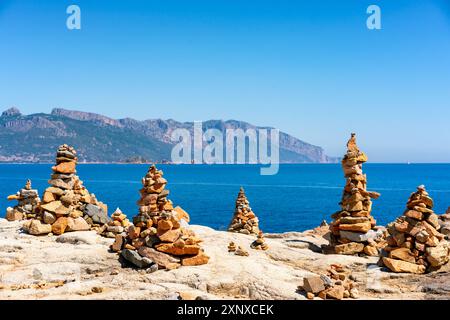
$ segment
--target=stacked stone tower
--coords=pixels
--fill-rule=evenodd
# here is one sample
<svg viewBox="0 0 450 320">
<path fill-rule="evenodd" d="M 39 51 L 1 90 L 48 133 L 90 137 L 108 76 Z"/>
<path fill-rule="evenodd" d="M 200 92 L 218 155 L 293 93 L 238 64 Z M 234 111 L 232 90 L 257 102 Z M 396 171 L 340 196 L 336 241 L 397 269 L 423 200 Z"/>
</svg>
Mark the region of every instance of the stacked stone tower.
<svg viewBox="0 0 450 320">
<path fill-rule="evenodd" d="M 235 209 L 234 215 L 230 224 L 227 231 L 233 232 L 237 232 L 250 235 L 258 235 L 260 230 L 259 229 L 259 222 L 258 218 L 253 211 L 245 194 L 245 190 L 241 187 L 236 200 Z"/>
<path fill-rule="evenodd" d="M 356 143 L 356 136 L 353 132 L 347 144 L 347 152 L 342 161 L 342 166 L 346 180 L 346 184 L 344 188 L 341 203 L 340 201 L 341 210 L 332 215 L 333 222 L 330 225 L 330 245 L 325 250 L 340 254 L 358 254 L 363 253 L 369 255 L 378 255 L 379 249 L 378 241 L 382 240 L 383 232 L 375 228 L 376 222 L 371 214 L 372 208 L 372 199 L 377 199 L 380 195 L 379 193 L 367 191 L 367 178 L 362 170 L 362 166 L 368 159 L 365 153 L 360 151 Z"/>
<path fill-rule="evenodd" d="M 104 224 L 108 222 L 107 211 L 107 206 L 96 199 L 95 195 L 90 193 L 83 185 L 83 183 L 76 174 L 77 157 L 77 153 L 74 148 L 64 144 L 58 148 L 56 156 L 56 164 L 52 168 L 53 172 L 49 181 L 50 186 L 45 190 L 40 208 L 40 215 L 36 218 L 24 224 L 24 229 L 30 233 L 35 235 L 52 233 L 58 235 L 68 231 L 82 231 L 99 228 Z"/>
<path fill-rule="evenodd" d="M 388 231 L 390 235 L 387 239 L 389 245 L 383 249 L 388 252 L 388 256 L 382 258 L 383 264 L 392 271 L 397 272 L 422 273 L 438 269 L 449 261 L 449 254 L 450 246 L 444 239 L 445 236 L 439 232 L 440 228 L 439 218 L 432 209 L 434 204 L 431 198 L 423 185 L 418 187 L 416 192 L 412 193 L 407 203 L 405 213 L 394 222 L 388 225 Z"/>
<path fill-rule="evenodd" d="M 123 258 L 127 260 L 139 268 L 146 268 L 152 270 L 160 268 L 173 269 L 182 265 L 187 266 L 206 264 L 209 259 L 200 246 L 201 240 L 195 236 L 194 232 L 188 228 L 189 216 L 181 207 L 173 207 L 172 201 L 167 199 L 169 192 L 166 188 L 167 181 L 163 176 L 163 172 L 152 165 L 142 180 L 143 187 L 140 191 L 141 196 L 137 203 L 139 207 L 139 214 L 133 218 L 133 225 L 128 228 L 126 237 L 117 234 L 115 242 L 111 247 L 113 251 L 120 251 Z"/>
<path fill-rule="evenodd" d="M 18 202 L 16 206 L 7 208 L 6 217 L 8 221 L 22 220 L 29 219 L 34 219 L 38 213 L 39 209 L 40 201 L 39 195 L 37 190 L 32 188 L 30 179 L 29 181 L 28 179 L 24 187 L 25 188 L 20 189 L 16 194 L 8 196 L 7 200 L 17 200 Z"/>
</svg>

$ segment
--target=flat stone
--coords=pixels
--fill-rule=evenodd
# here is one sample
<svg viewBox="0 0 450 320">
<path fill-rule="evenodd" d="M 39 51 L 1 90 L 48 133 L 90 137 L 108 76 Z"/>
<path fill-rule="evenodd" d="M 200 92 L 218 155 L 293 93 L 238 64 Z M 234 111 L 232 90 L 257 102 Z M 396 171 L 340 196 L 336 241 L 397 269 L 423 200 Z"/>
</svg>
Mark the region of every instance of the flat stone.
<svg viewBox="0 0 450 320">
<path fill-rule="evenodd" d="M 181 230 L 179 229 L 173 229 L 171 230 L 160 232 L 159 231 L 157 235 L 162 242 L 172 242 L 172 243 L 179 239 L 181 235 Z"/>
<path fill-rule="evenodd" d="M 339 230 L 349 231 L 362 232 L 364 233 L 369 231 L 371 228 L 371 223 L 372 222 L 368 221 L 367 222 L 351 224 L 340 224 L 339 226 Z"/>
<path fill-rule="evenodd" d="M 52 179 L 48 181 L 49 184 L 55 187 L 67 190 L 69 189 L 73 189 L 74 183 L 74 181 L 73 180 L 69 180 L 68 183 L 61 179 Z"/>
<path fill-rule="evenodd" d="M 367 217 L 354 217 L 348 216 L 350 217 L 343 217 L 339 219 L 339 223 L 342 224 L 350 224 L 363 223 L 369 221 L 369 218 Z"/>
<path fill-rule="evenodd" d="M 180 266 L 180 258 L 174 257 L 165 253 L 161 252 L 149 247 L 144 246 L 140 248 L 139 248 L 138 252 L 141 256 L 146 257 L 153 261 L 160 266 L 167 269 L 172 269 L 176 268 Z"/>
<path fill-rule="evenodd" d="M 340 230 L 339 233 L 341 238 L 344 238 L 349 240 L 353 242 L 367 242 L 368 240 L 375 239 L 381 236 L 383 232 L 380 229 L 379 231 L 371 230 L 365 233 L 360 233 L 342 230 Z"/>
<path fill-rule="evenodd" d="M 62 205 L 61 201 L 54 201 L 43 205 L 41 205 L 41 208 L 48 212 L 55 213 L 56 210 Z"/>
<path fill-rule="evenodd" d="M 325 287 L 324 282 L 320 276 L 310 276 L 312 277 L 307 277 L 303 279 L 303 288 L 306 292 L 310 292 L 314 294 L 316 294 L 320 292 L 321 291 L 325 290 Z"/>
<path fill-rule="evenodd" d="M 146 268 L 151 266 L 154 262 L 148 258 L 140 256 L 138 252 L 137 252 L 133 250 L 126 249 L 122 250 L 121 255 L 124 259 L 131 263 L 135 266 L 139 268 Z"/>
<path fill-rule="evenodd" d="M 391 251 L 390 250 L 389 256 L 390 258 L 404 261 L 412 263 L 414 263 L 417 261 L 416 260 L 410 249 L 406 248 L 398 248 Z"/>
<path fill-rule="evenodd" d="M 185 258 L 182 258 L 181 263 L 184 266 L 195 266 L 200 265 L 207 264 L 209 260 L 209 256 L 208 256 L 202 252 L 200 252 L 200 253 L 194 256 Z"/>
<path fill-rule="evenodd" d="M 106 212 L 99 206 L 97 206 L 92 204 L 88 204 L 85 206 L 84 213 L 87 214 L 90 218 L 91 216 L 92 221 L 97 224 L 106 224 L 108 221 L 108 217 Z"/>
<path fill-rule="evenodd" d="M 182 248 L 177 247 L 175 246 L 171 243 L 160 243 L 162 244 L 158 244 L 155 246 L 157 251 L 163 252 L 174 255 L 178 256 L 185 255 L 196 255 L 200 252 L 200 247 L 197 245 L 186 245 Z"/>
<path fill-rule="evenodd" d="M 360 243 L 352 242 L 345 244 L 336 245 L 334 249 L 336 254 L 351 255 L 362 252 L 364 249 L 364 244 Z"/>
<path fill-rule="evenodd" d="M 382 260 L 385 266 L 394 272 L 407 273 L 421 274 L 425 273 L 426 269 L 426 267 L 422 265 L 417 265 L 417 264 L 399 260 L 383 257 Z"/>
</svg>

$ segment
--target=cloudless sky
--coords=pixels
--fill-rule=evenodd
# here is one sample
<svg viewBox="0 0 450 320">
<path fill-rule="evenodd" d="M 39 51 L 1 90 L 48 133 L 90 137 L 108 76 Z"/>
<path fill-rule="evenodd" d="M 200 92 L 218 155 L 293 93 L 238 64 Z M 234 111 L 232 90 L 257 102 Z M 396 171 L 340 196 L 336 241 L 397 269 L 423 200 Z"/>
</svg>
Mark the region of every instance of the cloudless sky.
<svg viewBox="0 0 450 320">
<path fill-rule="evenodd" d="M 327 155 L 342 156 L 350 132 L 357 131 L 360 146 L 373 162 L 450 162 L 450 1 L 446 0 L 307 0 L 288 1 L 244 0 L 71 0 L 0 0 L 0 108 L 17 107 L 25 114 L 50 111 L 54 106 L 99 113 L 115 118 L 131 117 L 142 120 L 152 118 L 171 118 L 181 121 L 217 119 L 234 119 L 276 127 L 307 142 L 324 147 Z M 366 28 L 367 7 L 372 4 L 380 5 L 382 15 L 382 30 L 370 30 Z M 82 30 L 66 29 L 67 7 L 71 4 L 80 5 Z"/>
</svg>

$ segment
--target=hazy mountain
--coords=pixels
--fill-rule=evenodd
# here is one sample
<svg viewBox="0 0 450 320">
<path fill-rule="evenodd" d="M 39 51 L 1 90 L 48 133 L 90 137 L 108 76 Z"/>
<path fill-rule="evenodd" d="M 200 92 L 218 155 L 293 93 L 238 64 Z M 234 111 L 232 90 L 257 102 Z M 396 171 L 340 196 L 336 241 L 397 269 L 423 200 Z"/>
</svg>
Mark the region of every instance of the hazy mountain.
<svg viewBox="0 0 450 320">
<path fill-rule="evenodd" d="M 155 119 L 140 121 L 128 118 L 122 119 L 112 119 L 99 114 L 54 108 L 50 114 L 41 113 L 28 115 L 22 115 L 18 109 L 12 107 L 1 114 L 0 119 L 0 162 L 53 162 L 55 151 L 58 145 L 65 143 L 72 145 L 78 150 L 80 161 L 93 162 L 121 162 L 139 160 L 154 161 L 158 162 L 170 159 L 170 154 L 174 144 L 170 139 L 172 131 L 178 128 L 185 128 L 192 131 L 193 123 L 189 122 L 182 123 L 171 119 L 167 120 Z M 309 144 L 280 131 L 280 162 L 287 163 L 321 163 L 336 162 L 337 159 L 326 156 L 322 148 Z M 244 130 L 251 128 L 268 128 L 255 126 L 245 122 L 233 120 L 224 121 L 220 120 L 210 120 L 203 123 L 203 130 L 214 128 L 221 130 L 229 128 L 240 128 Z"/>
</svg>

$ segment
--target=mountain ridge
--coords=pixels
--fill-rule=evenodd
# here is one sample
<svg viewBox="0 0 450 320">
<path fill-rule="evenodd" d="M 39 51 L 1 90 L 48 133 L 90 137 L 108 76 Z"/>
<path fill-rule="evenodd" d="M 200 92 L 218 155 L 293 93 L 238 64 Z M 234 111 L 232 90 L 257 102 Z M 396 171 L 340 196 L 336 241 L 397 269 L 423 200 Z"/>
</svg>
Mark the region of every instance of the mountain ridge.
<svg viewBox="0 0 450 320">
<path fill-rule="evenodd" d="M 171 119 L 156 119 L 138 120 L 130 118 L 114 119 L 100 114 L 59 108 L 54 108 L 49 114 L 39 113 L 24 115 L 16 108 L 10 108 L 2 113 L 0 117 L 0 162 L 51 162 L 54 155 L 54 151 L 60 143 L 66 143 L 74 145 L 78 151 L 81 162 L 130 162 L 130 159 L 143 159 L 150 162 L 163 162 L 169 160 L 171 151 L 175 143 L 171 140 L 171 133 L 175 130 L 181 128 L 193 131 L 193 122 L 181 122 Z M 337 158 L 327 156 L 322 148 L 308 143 L 280 131 L 280 163 L 337 163 Z M 212 128 L 221 130 L 230 129 L 270 129 L 270 127 L 258 126 L 240 120 L 209 120 L 203 122 L 203 131 Z"/>
</svg>

